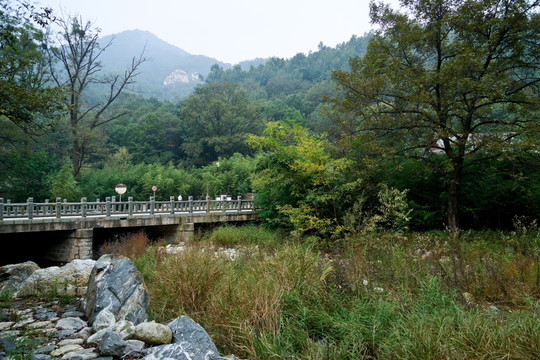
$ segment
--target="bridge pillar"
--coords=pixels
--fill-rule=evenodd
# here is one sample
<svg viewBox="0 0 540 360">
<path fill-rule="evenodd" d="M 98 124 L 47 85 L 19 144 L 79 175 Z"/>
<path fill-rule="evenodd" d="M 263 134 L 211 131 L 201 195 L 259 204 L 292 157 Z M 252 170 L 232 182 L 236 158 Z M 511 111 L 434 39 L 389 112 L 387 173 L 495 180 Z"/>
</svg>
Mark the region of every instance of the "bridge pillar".
<svg viewBox="0 0 540 360">
<path fill-rule="evenodd" d="M 188 242 L 194 240 L 195 229 L 194 224 L 195 223 L 184 223 L 178 226 L 178 241 L 184 242 Z"/>
<path fill-rule="evenodd" d="M 65 237 L 54 244 L 52 246 L 47 252 L 45 256 L 46 260 L 52 261 L 56 263 L 68 263 L 75 259 L 92 259 L 93 253 L 93 228 L 88 228 L 86 229 L 79 229 L 69 232 Z"/>
</svg>

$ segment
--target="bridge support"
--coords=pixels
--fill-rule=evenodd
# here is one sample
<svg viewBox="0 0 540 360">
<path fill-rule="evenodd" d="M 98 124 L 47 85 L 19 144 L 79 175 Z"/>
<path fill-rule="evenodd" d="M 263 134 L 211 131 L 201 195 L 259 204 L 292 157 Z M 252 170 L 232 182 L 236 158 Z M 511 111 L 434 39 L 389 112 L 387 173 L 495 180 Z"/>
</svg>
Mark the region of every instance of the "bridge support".
<svg viewBox="0 0 540 360">
<path fill-rule="evenodd" d="M 177 238 L 179 242 L 188 242 L 194 240 L 195 229 L 194 224 L 194 223 L 183 223 L 179 225 Z"/>
<path fill-rule="evenodd" d="M 92 259 L 93 232 L 93 228 L 87 228 L 85 229 L 79 229 L 71 231 L 63 239 L 59 239 L 59 241 L 54 243 L 45 256 L 47 260 L 57 263 L 68 263 L 75 259 Z"/>
</svg>

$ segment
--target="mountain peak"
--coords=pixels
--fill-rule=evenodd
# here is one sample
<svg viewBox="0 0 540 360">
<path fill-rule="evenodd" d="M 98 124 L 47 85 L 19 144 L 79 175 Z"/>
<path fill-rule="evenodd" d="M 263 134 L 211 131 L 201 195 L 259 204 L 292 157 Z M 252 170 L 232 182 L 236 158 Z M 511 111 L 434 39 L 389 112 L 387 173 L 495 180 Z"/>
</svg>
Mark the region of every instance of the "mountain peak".
<svg viewBox="0 0 540 360">
<path fill-rule="evenodd" d="M 212 65 L 217 64 L 225 68 L 231 68 L 230 64 L 223 63 L 213 58 L 200 55 L 193 55 L 160 39 L 151 32 L 137 29 L 125 31 L 114 35 L 105 36 L 99 40 L 101 44 L 106 44 L 112 40 L 112 44 L 102 55 L 101 60 L 106 71 L 117 73 L 122 73 L 129 65 L 134 57 L 138 57 L 144 52 L 143 56 L 148 60 L 140 66 L 140 73 L 136 79 L 136 90 L 146 96 L 155 96 L 159 98 L 170 100 L 185 96 L 190 93 L 195 86 L 200 83 L 199 74 L 206 76 L 209 72 Z"/>
</svg>

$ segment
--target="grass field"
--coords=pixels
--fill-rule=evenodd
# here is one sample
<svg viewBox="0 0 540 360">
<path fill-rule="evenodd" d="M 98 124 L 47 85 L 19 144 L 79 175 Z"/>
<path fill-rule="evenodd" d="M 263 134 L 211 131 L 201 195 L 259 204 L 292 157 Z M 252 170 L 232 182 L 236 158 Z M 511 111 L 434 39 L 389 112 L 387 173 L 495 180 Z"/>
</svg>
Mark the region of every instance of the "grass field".
<svg viewBox="0 0 540 360">
<path fill-rule="evenodd" d="M 207 330 L 223 354 L 234 354 L 241 359 L 540 359 L 539 231 L 497 232 L 465 232 L 455 235 L 439 232 L 402 234 L 378 233 L 349 237 L 332 246 L 321 246 L 309 239 L 298 240 L 255 226 L 219 228 L 186 245 L 183 250 L 173 255 L 164 254 L 157 243 L 145 248 L 147 240 L 144 234 L 137 234 L 125 240 L 124 249 L 144 275 L 150 297 L 150 316 L 157 321 L 165 322 L 182 314 L 189 315 Z M 233 261 L 225 248 L 236 248 Z"/>
</svg>

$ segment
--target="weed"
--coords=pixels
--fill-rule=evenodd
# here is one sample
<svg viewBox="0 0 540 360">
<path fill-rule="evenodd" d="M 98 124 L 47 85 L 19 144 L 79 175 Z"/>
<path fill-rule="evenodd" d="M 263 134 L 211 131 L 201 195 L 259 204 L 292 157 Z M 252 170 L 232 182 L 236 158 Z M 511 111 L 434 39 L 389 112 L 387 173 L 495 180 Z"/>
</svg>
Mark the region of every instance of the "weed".
<svg viewBox="0 0 540 360">
<path fill-rule="evenodd" d="M 144 254 L 149 245 L 149 241 L 148 237 L 144 231 L 138 231 L 140 232 L 133 233 L 127 236 L 114 241 L 107 242 L 103 245 L 101 250 L 103 254 L 112 254 L 121 255 L 126 257 L 133 258 Z"/>
<path fill-rule="evenodd" d="M 224 352 L 251 359 L 307 359 L 446 358 L 459 359 L 540 358 L 540 326 L 538 293 L 536 286 L 536 260 L 534 255 L 510 249 L 519 234 L 488 232 L 464 232 L 453 238 L 442 232 L 417 234 L 369 233 L 342 240 L 340 247 L 325 254 L 319 253 L 316 240 L 304 243 L 270 237 L 257 227 L 231 228 L 218 229 L 200 242 L 192 242 L 180 254 L 164 255 L 153 246 L 134 260 L 145 276 L 150 294 L 151 316 L 160 321 L 167 321 L 185 313 L 203 325 Z M 233 261 L 215 255 L 210 245 L 219 246 L 259 246 L 261 252 L 242 253 Z M 466 291 L 474 296 L 474 305 L 464 303 L 462 295 Z M 499 310 L 489 310 L 494 302 Z"/>
</svg>

